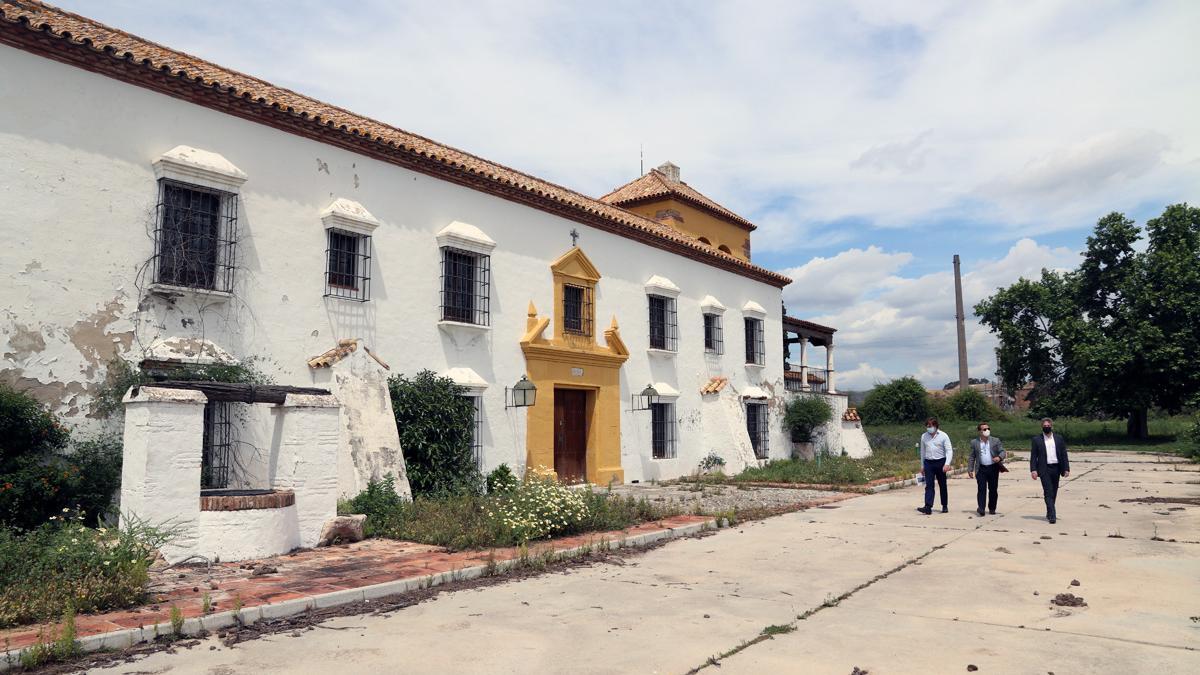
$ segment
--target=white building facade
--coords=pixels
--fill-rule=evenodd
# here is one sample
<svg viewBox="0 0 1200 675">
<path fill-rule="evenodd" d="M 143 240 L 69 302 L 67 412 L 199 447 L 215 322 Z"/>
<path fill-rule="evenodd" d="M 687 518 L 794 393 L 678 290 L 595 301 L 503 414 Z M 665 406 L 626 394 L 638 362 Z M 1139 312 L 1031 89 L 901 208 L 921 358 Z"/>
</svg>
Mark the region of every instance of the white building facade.
<svg viewBox="0 0 1200 675">
<path fill-rule="evenodd" d="M 254 359 L 278 384 L 325 388 L 335 379 L 309 361 L 351 340 L 393 374 L 431 370 L 453 378 L 478 400 L 477 447 L 484 472 L 505 463 L 519 471 L 556 455 L 552 440 L 556 392 L 577 389 L 589 435 L 577 477 L 597 482 L 661 480 L 693 472 L 706 455 L 717 454 L 731 472 L 761 459 L 790 457 L 792 444 L 781 424 L 785 390 L 781 289 L 789 280 L 752 264 L 746 259 L 711 248 L 680 228 L 567 190 L 35 3 L 0 7 L 0 190 L 5 206 L 0 319 L 5 342 L 0 380 L 31 392 L 69 418 L 84 421 L 111 359 L 157 361 L 164 343 L 181 360 L 218 348 L 240 360 Z M 506 407 L 506 389 L 527 375 L 539 386 L 533 408 Z M 389 466 L 377 458 L 342 471 L 345 495 L 361 486 L 362 472 L 378 474 Z M 531 358 L 563 365 L 563 373 L 539 383 Z M 641 411 L 637 396 L 649 384 L 661 395 L 655 406 Z M 347 395 L 341 405 L 382 408 L 367 395 Z M 598 367 L 614 370 L 616 387 L 592 378 Z M 586 267 L 599 278 L 571 282 Z"/>
</svg>

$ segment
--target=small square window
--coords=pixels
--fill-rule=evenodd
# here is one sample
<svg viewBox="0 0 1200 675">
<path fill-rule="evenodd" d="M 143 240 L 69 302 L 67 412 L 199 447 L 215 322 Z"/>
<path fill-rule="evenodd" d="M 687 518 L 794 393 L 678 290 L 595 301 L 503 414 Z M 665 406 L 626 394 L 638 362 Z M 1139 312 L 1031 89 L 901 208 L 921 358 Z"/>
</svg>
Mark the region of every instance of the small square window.
<svg viewBox="0 0 1200 675">
<path fill-rule="evenodd" d="M 155 233 L 154 282 L 167 285 L 227 292 L 232 291 L 235 262 L 237 195 L 164 179 L 159 181 L 159 196 Z"/>
<path fill-rule="evenodd" d="M 755 456 L 759 459 L 766 459 L 769 455 L 769 434 L 767 405 L 762 403 L 746 403 L 746 411 L 747 429 Z"/>
<path fill-rule="evenodd" d="M 652 436 L 652 459 L 672 459 L 676 457 L 676 428 L 675 403 L 651 403 Z"/>
<path fill-rule="evenodd" d="M 746 364 L 765 365 L 765 350 L 763 320 L 755 318 L 745 318 L 745 344 Z"/>
<path fill-rule="evenodd" d="M 722 319 L 721 315 L 715 314 L 707 313 L 703 315 L 704 325 L 704 333 L 705 351 L 713 354 L 720 355 L 724 353 L 723 338 Z"/>
<path fill-rule="evenodd" d="M 490 322 L 490 256 L 482 254 L 444 246 L 442 252 L 441 320 L 487 326 Z"/>
<path fill-rule="evenodd" d="M 333 228 L 328 228 L 327 233 L 327 255 L 326 296 L 366 302 L 370 299 L 370 280 L 371 236 Z"/>
<path fill-rule="evenodd" d="M 563 284 L 563 333 L 592 337 L 592 291 L 591 287 L 569 284 Z"/>
<path fill-rule="evenodd" d="M 669 297 L 654 295 L 649 295 L 649 342 L 651 348 L 672 351 L 677 351 L 677 319 L 674 299 Z"/>
</svg>

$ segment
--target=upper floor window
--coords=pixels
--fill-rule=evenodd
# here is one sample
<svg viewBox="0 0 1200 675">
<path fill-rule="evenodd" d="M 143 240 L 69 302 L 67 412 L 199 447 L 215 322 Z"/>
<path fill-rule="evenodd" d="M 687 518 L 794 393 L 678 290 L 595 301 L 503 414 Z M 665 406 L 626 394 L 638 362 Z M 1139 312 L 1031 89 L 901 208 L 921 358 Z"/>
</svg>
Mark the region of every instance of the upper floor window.
<svg viewBox="0 0 1200 675">
<path fill-rule="evenodd" d="M 704 313 L 703 317 L 704 339 L 705 351 L 713 354 L 720 355 L 724 353 L 723 338 L 722 315 L 713 313 Z"/>
<path fill-rule="evenodd" d="M 563 285 L 563 332 L 573 334 L 588 336 L 593 336 L 592 317 L 592 288 L 588 286 L 582 286 L 567 283 Z"/>
<path fill-rule="evenodd" d="M 159 181 L 159 197 L 155 235 L 155 282 L 173 286 L 228 292 L 232 290 L 235 265 L 235 248 L 237 220 L 237 195 L 203 187 L 165 179 Z"/>
<path fill-rule="evenodd" d="M 380 224 L 360 203 L 338 197 L 321 213 L 322 221 L 326 228 L 326 285 L 325 296 L 363 302 L 370 300 L 372 249 L 372 233 Z"/>
<path fill-rule="evenodd" d="M 490 321 L 490 255 L 449 247 L 442 247 L 441 320 L 487 326 Z"/>
<path fill-rule="evenodd" d="M 676 429 L 675 406 L 674 402 L 660 402 L 651 404 L 652 440 L 652 459 L 672 459 L 677 456 L 676 443 Z"/>
<path fill-rule="evenodd" d="M 238 193 L 247 176 L 220 154 L 180 145 L 165 153 L 153 163 L 158 185 L 158 196 L 154 235 L 153 279 L 155 284 L 227 293 L 233 290 L 238 232 Z"/>
<path fill-rule="evenodd" d="M 370 280 L 371 236 L 329 227 L 327 231 L 327 249 L 326 296 L 343 298 L 360 301 L 370 300 Z"/>
<path fill-rule="evenodd" d="M 765 354 L 764 323 L 762 319 L 746 317 L 745 322 L 745 348 L 746 364 L 765 365 Z"/>
<path fill-rule="evenodd" d="M 677 317 L 674 298 L 658 295 L 649 295 L 649 340 L 651 348 L 672 351 L 677 351 Z"/>
</svg>

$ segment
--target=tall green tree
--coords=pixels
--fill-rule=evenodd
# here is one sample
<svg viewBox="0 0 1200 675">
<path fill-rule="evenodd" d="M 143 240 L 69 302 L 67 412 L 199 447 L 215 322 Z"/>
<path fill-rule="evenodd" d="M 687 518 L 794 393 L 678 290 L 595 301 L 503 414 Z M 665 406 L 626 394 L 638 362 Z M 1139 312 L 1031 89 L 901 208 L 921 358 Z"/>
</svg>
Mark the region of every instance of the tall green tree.
<svg viewBox="0 0 1200 675">
<path fill-rule="evenodd" d="M 1147 411 L 1155 405 L 1174 412 L 1200 398 L 1200 252 L 1200 209 L 1181 204 L 1168 207 L 1162 215 L 1146 223 L 1146 249 L 1137 250 L 1143 231 L 1122 214 L 1112 213 L 1098 221 L 1078 269 L 1068 272 L 1043 271 L 1040 280 L 1022 279 L 975 305 L 976 316 L 1000 338 L 997 355 L 1000 374 L 1012 388 L 1034 381 L 1034 410 L 1039 414 L 1099 414 L 1125 417 L 1130 437 L 1147 437 Z"/>
</svg>

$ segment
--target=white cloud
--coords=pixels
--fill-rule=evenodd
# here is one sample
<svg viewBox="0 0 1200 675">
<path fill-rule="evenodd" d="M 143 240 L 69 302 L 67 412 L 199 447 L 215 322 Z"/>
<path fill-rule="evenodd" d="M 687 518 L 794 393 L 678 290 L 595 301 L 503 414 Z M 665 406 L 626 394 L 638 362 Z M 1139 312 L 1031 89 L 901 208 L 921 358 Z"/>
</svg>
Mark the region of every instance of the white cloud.
<svg viewBox="0 0 1200 675">
<path fill-rule="evenodd" d="M 835 327 L 835 362 L 858 364 L 849 379 L 838 377 L 842 387 L 850 389 L 879 379 L 886 380 L 905 375 L 914 375 L 930 387 L 938 387 L 957 378 L 957 334 L 955 323 L 953 275 L 947 260 L 947 270 L 913 277 L 901 276 L 897 267 L 857 286 L 857 294 L 844 294 L 836 309 L 807 317 L 816 322 Z M 1043 246 L 1030 239 L 1021 239 L 1000 257 L 962 268 L 970 376 L 992 378 L 995 368 L 995 337 L 973 318 L 972 306 L 997 290 L 1023 277 L 1036 279 L 1043 269 L 1069 269 L 1078 266 L 1079 254 L 1069 249 Z M 830 259 L 863 257 L 869 252 L 851 250 Z M 895 260 L 907 254 L 877 252 L 873 254 Z M 819 349 L 814 356 L 814 365 L 821 360 Z"/>
<path fill-rule="evenodd" d="M 752 219 L 768 221 L 755 242 L 756 251 L 784 251 L 845 240 L 843 232 L 821 231 L 826 224 L 851 219 L 886 227 L 910 227 L 957 215 L 962 229 L 986 220 L 990 239 L 1089 225 L 1105 212 L 1193 198 L 1200 176 L 1199 87 L 1182 85 L 1200 80 L 1199 3 L 1042 2 L 1017 6 L 1002 2 L 690 3 L 684 8 L 662 3 L 584 4 L 541 1 L 467 3 L 363 2 L 351 20 L 338 5 L 297 1 L 285 13 L 270 3 L 175 4 L 170 12 L 150 11 L 134 0 L 100 3 L 62 0 L 65 5 L 145 36 L 599 196 L 637 173 L 639 145 L 644 144 L 649 167 L 669 158 L 682 166 L 690 183 Z"/>
<path fill-rule="evenodd" d="M 800 312 L 809 314 L 851 303 L 862 296 L 864 289 L 873 287 L 886 279 L 912 259 L 912 253 L 889 253 L 876 246 L 871 246 L 866 249 L 853 248 L 829 258 L 817 257 L 799 267 L 783 270 L 783 274 L 793 279 L 793 283 L 784 289 L 784 298 L 793 313 Z"/>
</svg>

